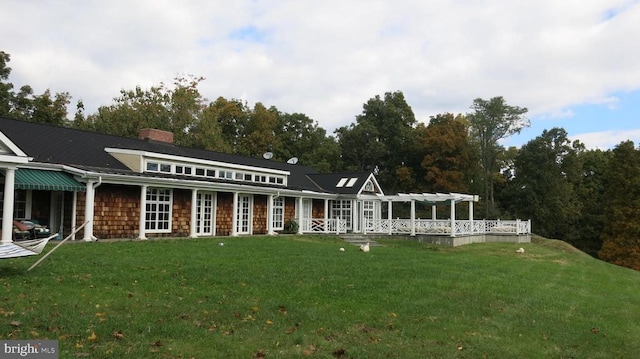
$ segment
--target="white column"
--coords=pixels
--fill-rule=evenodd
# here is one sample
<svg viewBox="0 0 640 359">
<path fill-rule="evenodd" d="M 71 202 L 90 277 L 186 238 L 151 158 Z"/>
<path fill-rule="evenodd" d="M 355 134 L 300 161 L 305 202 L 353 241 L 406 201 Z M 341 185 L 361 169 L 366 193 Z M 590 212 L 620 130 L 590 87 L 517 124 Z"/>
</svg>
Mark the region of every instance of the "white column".
<svg viewBox="0 0 640 359">
<path fill-rule="evenodd" d="M 271 194 L 267 196 L 267 217 L 266 215 L 267 221 L 267 234 L 270 235 L 274 235 L 275 233 L 273 227 L 273 210 L 274 196 L 275 195 Z"/>
<path fill-rule="evenodd" d="M 297 234 L 302 234 L 303 232 L 303 216 L 304 212 L 303 207 L 303 198 L 299 196 L 297 203 L 298 226 L 298 230 Z"/>
<path fill-rule="evenodd" d="M 415 213 L 416 209 L 415 200 L 411 200 L 410 220 L 411 236 L 415 236 L 416 234 L 415 223 L 416 217 Z"/>
<path fill-rule="evenodd" d="M 138 238 L 142 240 L 147 239 L 146 234 L 146 224 L 145 226 L 146 218 L 146 197 L 148 185 L 141 185 L 140 202 L 139 225 L 139 234 Z"/>
<path fill-rule="evenodd" d="M 191 196 L 191 201 L 190 224 L 190 237 L 192 238 L 196 238 L 197 236 L 197 198 L 198 190 L 196 189 L 192 189 Z"/>
<path fill-rule="evenodd" d="M 435 221 L 437 220 L 437 208 L 435 204 L 433 205 L 432 206 L 432 220 Z"/>
<path fill-rule="evenodd" d="M 329 216 L 328 217 L 329 211 L 329 201 L 328 199 L 324 199 L 324 231 L 325 233 L 328 232 L 328 228 Z"/>
<path fill-rule="evenodd" d="M 93 240 L 94 217 L 95 197 L 95 190 L 93 181 L 88 181 L 86 185 L 85 208 L 85 220 L 87 223 L 84 228 L 84 236 L 83 238 L 85 241 L 89 241 Z"/>
<path fill-rule="evenodd" d="M 358 201 L 354 200 L 351 200 L 351 205 L 352 227 L 352 232 L 357 233 L 355 232 L 359 233 L 362 232 L 362 228 L 360 226 L 359 220 L 361 211 L 358 211 Z"/>
<path fill-rule="evenodd" d="M 455 201 L 451 199 L 450 204 L 451 209 L 450 214 L 450 226 L 451 230 L 450 235 L 451 237 L 455 237 Z"/>
<path fill-rule="evenodd" d="M 238 235 L 237 231 L 238 221 L 238 192 L 233 192 L 233 207 L 232 211 L 233 211 L 232 221 L 232 225 L 231 236 L 236 236 Z"/>
<path fill-rule="evenodd" d="M 71 223 L 72 233 L 71 240 L 75 240 L 76 238 L 76 233 L 74 233 L 75 228 L 77 228 L 77 192 L 74 191 L 73 194 L 72 204 L 71 217 Z M 62 235 L 61 233 L 61 237 L 64 237 L 63 233 Z"/>
<path fill-rule="evenodd" d="M 0 243 L 11 243 L 13 240 L 13 219 L 14 207 L 15 193 L 14 195 L 15 187 L 15 167 L 5 169 L 5 179 L 4 190 L 3 207 L 2 230 L 2 235 Z"/>
<path fill-rule="evenodd" d="M 469 201 L 469 215 L 470 229 L 471 233 L 474 233 L 474 229 L 473 212 L 474 206 L 472 201 Z"/>
<path fill-rule="evenodd" d="M 392 220 L 393 222 L 392 215 L 392 201 L 389 200 L 388 203 L 388 234 L 390 235 L 393 233 L 392 228 Z"/>
</svg>

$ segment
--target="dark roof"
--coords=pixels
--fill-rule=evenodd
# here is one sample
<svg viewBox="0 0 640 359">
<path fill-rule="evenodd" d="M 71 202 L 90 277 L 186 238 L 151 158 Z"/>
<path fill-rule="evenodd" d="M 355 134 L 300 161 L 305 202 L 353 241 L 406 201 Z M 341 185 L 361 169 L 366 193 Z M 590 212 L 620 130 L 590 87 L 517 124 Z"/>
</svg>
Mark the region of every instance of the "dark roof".
<svg viewBox="0 0 640 359">
<path fill-rule="evenodd" d="M 343 173 L 319 173 L 309 174 L 309 177 L 319 186 L 332 193 L 345 194 L 357 194 L 359 190 L 363 187 L 365 182 L 371 173 L 367 172 L 345 172 Z M 354 179 L 352 183 L 348 183 L 353 179 Z M 341 186 L 337 185 L 341 184 Z"/>
<path fill-rule="evenodd" d="M 16 145 L 35 162 L 67 165 L 90 171 L 112 173 L 134 174 L 123 164 L 104 150 L 106 148 L 114 148 L 152 152 L 191 158 L 264 168 L 290 171 L 287 188 L 323 191 L 307 175 L 318 173 L 314 169 L 298 164 L 294 165 L 285 163 L 198 149 L 151 141 L 105 134 L 50 125 L 30 122 L 0 117 L 0 130 Z M 326 189 L 331 192 L 330 188 Z"/>
</svg>

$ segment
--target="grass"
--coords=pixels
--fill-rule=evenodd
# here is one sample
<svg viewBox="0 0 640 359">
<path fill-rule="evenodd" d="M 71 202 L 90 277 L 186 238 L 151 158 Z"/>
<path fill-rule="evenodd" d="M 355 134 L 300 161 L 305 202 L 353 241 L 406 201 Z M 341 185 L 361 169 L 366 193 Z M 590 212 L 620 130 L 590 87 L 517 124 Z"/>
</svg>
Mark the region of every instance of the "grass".
<svg viewBox="0 0 640 359">
<path fill-rule="evenodd" d="M 39 257 L 0 260 L 0 279 L 3 289 L 0 305 L 0 339 L 58 339 L 61 358 L 291 358 L 295 357 L 338 358 L 633 358 L 640 350 L 640 312 L 640 273 L 598 261 L 559 241 L 540 239 L 525 245 L 525 254 L 515 254 L 516 244 L 475 244 L 452 249 L 408 241 L 383 240 L 384 247 L 373 247 L 371 253 L 363 253 L 333 237 L 309 236 L 258 237 L 77 243 L 62 246 L 34 270 L 26 271 Z"/>
</svg>

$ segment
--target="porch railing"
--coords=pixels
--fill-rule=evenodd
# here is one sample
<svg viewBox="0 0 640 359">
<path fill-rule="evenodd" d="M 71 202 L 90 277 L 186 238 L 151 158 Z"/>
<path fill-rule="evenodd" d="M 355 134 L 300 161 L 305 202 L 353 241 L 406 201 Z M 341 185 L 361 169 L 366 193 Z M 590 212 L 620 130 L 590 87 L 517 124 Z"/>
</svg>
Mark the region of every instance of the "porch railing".
<svg viewBox="0 0 640 359">
<path fill-rule="evenodd" d="M 453 223 L 453 234 L 451 220 L 415 219 L 413 229 L 416 234 L 426 234 L 455 236 L 459 235 L 480 234 L 531 234 L 531 225 L 530 221 L 514 220 L 455 220 Z M 388 234 L 408 234 L 412 233 L 412 225 L 410 219 L 381 219 L 377 220 L 365 219 L 363 226 L 363 233 Z"/>
<path fill-rule="evenodd" d="M 339 219 L 330 219 L 316 218 L 307 219 L 297 220 L 300 227 L 300 231 L 303 233 L 334 233 L 338 234 L 342 233 L 346 233 L 347 230 L 346 221 Z"/>
</svg>

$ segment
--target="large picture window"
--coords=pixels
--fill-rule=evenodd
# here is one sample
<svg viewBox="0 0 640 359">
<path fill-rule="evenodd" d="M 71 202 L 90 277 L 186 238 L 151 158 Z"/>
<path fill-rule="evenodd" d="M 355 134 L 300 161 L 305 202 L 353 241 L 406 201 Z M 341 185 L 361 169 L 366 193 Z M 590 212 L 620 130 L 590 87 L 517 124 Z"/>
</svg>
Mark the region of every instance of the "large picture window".
<svg viewBox="0 0 640 359">
<path fill-rule="evenodd" d="M 149 232 L 164 233 L 171 233 L 171 221 L 172 215 L 171 211 L 172 205 L 172 189 L 148 188 L 146 195 L 145 229 Z"/>
</svg>

